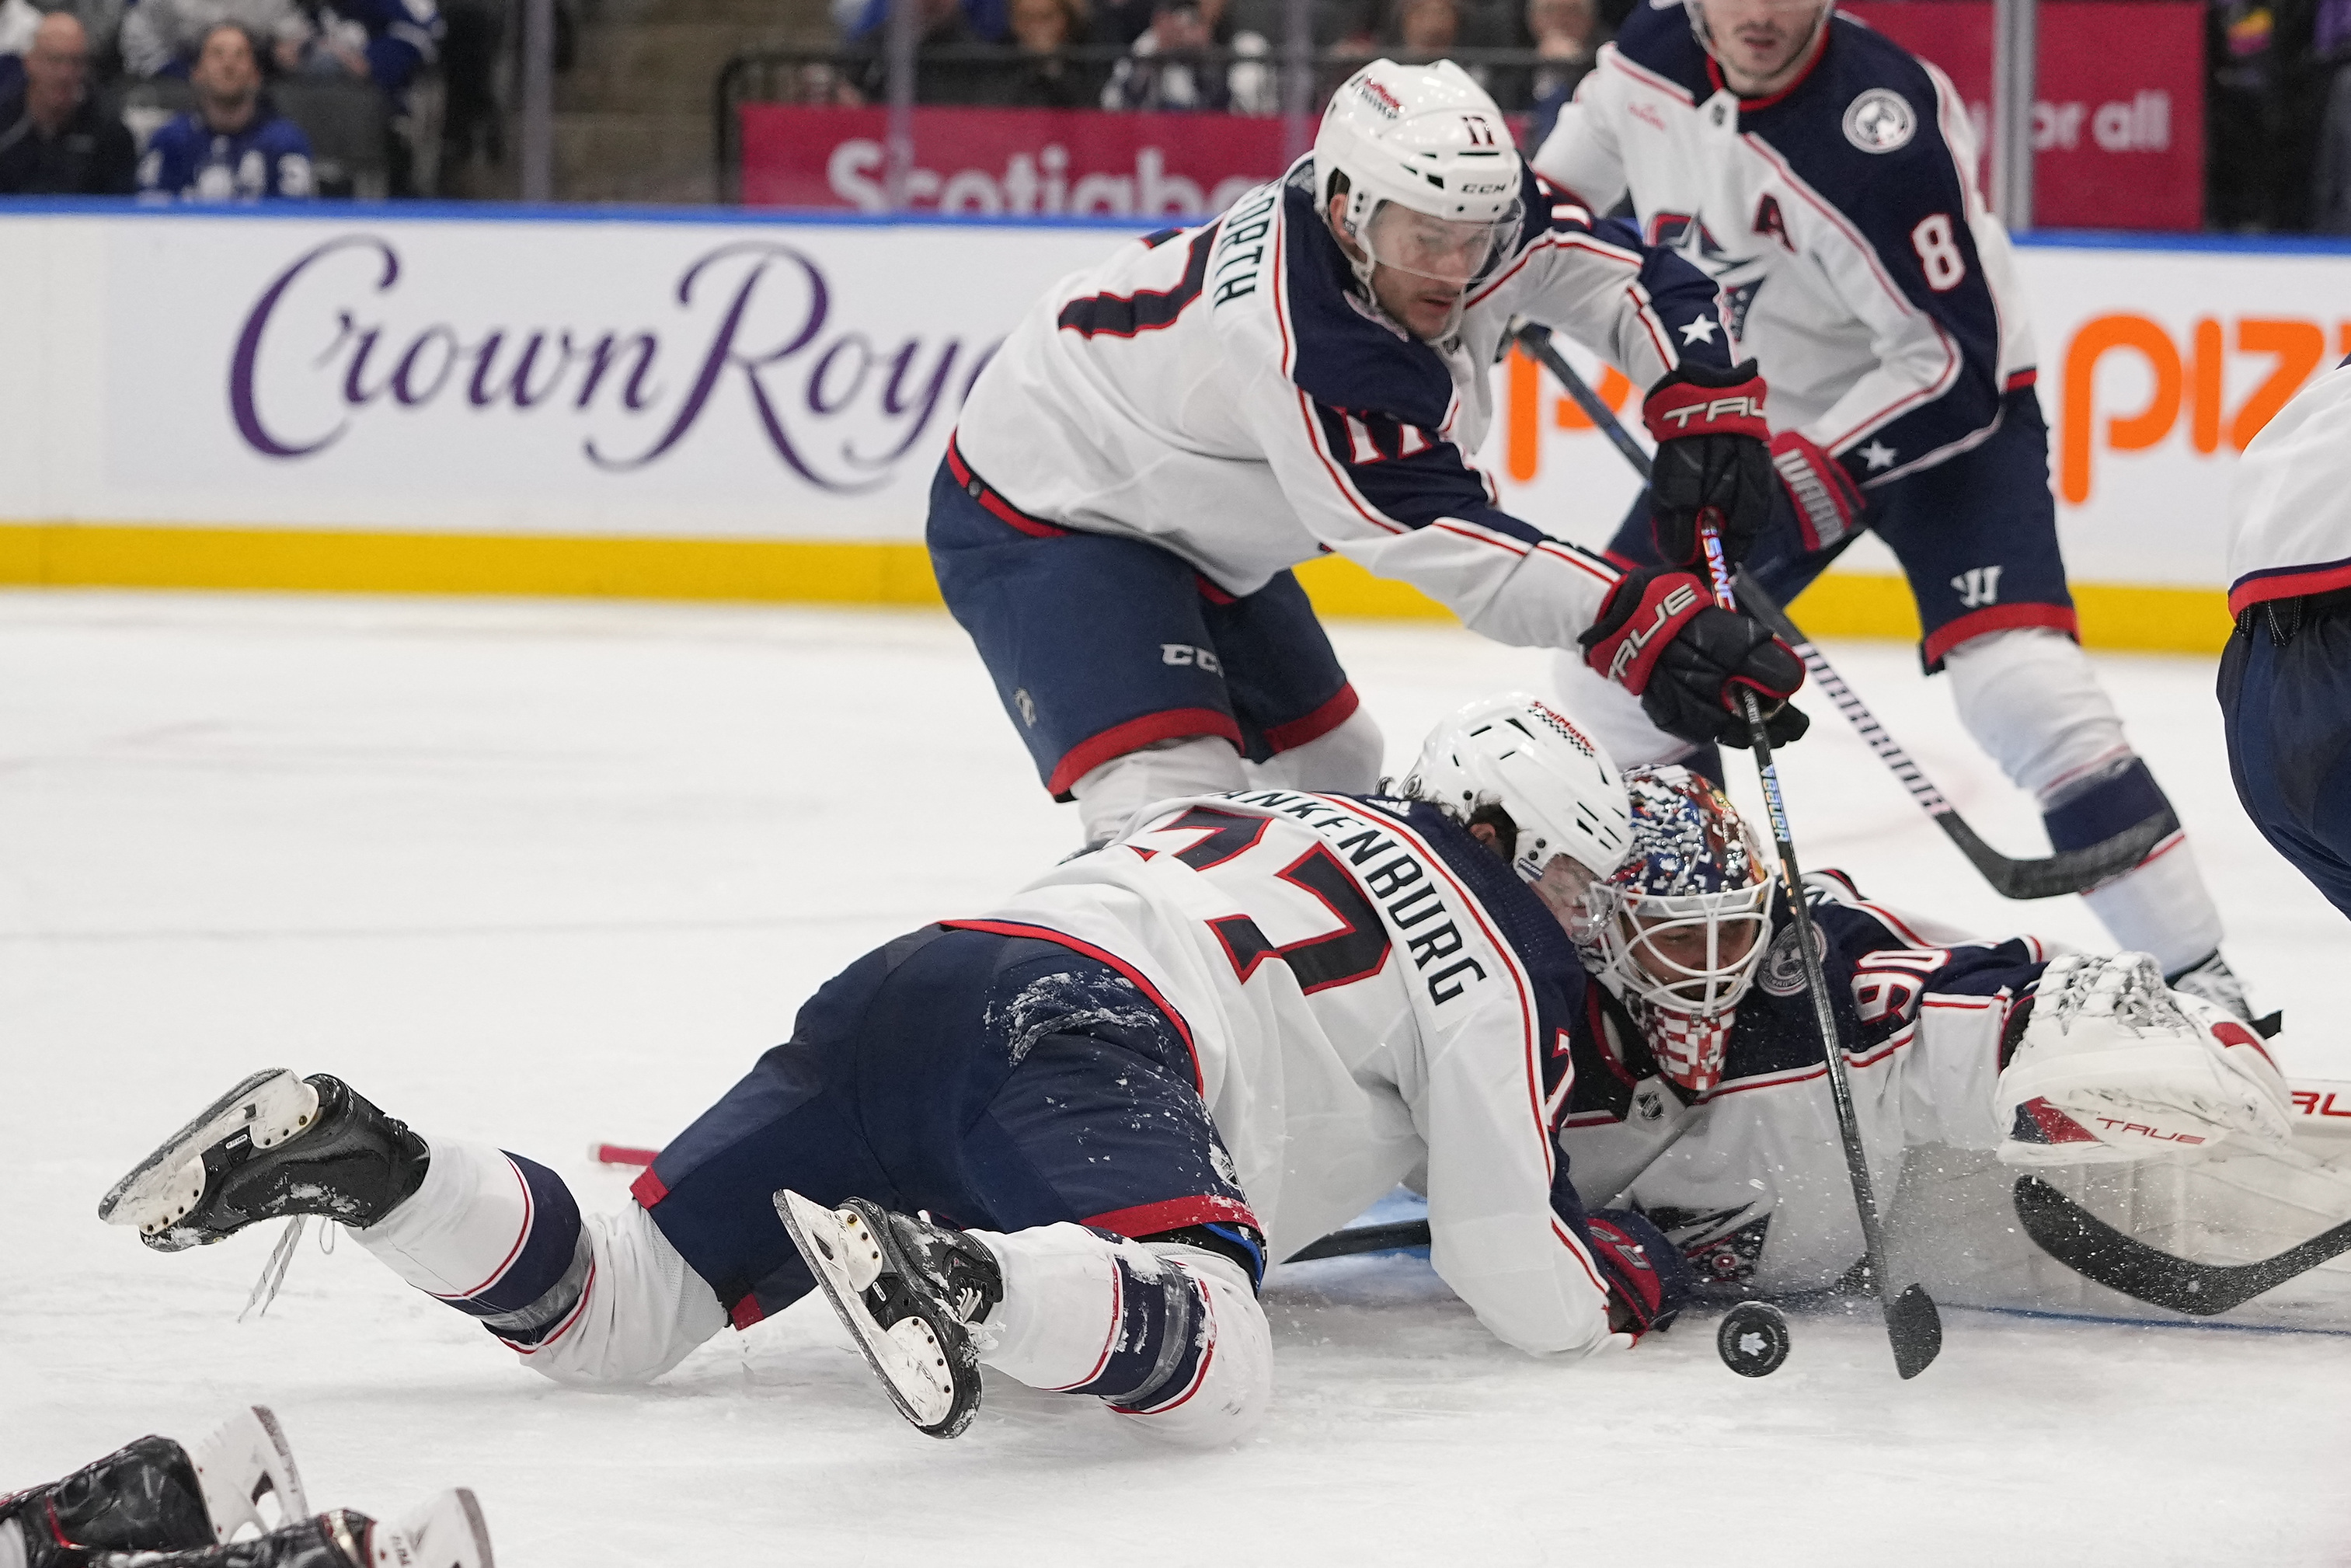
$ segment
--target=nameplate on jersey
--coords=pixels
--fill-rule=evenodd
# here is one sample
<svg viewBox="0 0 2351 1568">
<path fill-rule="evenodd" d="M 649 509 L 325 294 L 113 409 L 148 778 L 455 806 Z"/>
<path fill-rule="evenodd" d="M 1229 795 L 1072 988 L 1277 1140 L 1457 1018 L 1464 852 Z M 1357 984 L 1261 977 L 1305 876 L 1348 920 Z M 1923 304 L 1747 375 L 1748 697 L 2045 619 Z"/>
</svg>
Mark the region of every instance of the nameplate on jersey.
<svg viewBox="0 0 2351 1568">
<path fill-rule="evenodd" d="M 1254 293 L 1271 240 L 1283 187 L 1278 183 L 1262 188 L 1227 214 L 1209 264 L 1208 282 L 1213 309 Z"/>
<path fill-rule="evenodd" d="M 1498 961 L 1468 900 L 1416 835 L 1391 823 L 1344 808 L 1323 797 L 1283 790 L 1257 790 L 1227 795 L 1235 804 L 1295 821 L 1315 831 L 1361 884 L 1401 944 L 1403 954 L 1423 983 L 1431 1004 L 1440 1008 L 1463 997 L 1489 977 L 1489 960 Z"/>
</svg>

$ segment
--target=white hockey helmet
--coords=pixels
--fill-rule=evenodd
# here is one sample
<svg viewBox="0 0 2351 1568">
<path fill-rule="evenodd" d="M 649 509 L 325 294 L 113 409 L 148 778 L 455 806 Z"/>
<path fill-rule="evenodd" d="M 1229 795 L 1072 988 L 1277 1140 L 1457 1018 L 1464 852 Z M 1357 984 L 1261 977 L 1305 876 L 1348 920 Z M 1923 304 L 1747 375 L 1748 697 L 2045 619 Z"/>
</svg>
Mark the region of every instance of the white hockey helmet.
<svg viewBox="0 0 2351 1568">
<path fill-rule="evenodd" d="M 1719 1082 L 1736 1006 L 1752 984 L 1766 957 L 1775 874 L 1751 829 L 1711 781 L 1679 766 L 1628 768 L 1624 779 L 1631 807 L 1631 852 L 1606 880 L 1595 919 L 1576 938 L 1587 965 L 1611 991 L 1634 1006 L 1662 1070 L 1686 1088 L 1704 1092 Z"/>
<path fill-rule="evenodd" d="M 1404 788 L 1405 794 L 1436 804 L 1467 825 L 1485 807 L 1499 807 L 1516 831 L 1510 852 L 1512 866 L 1522 880 L 1533 883 L 1558 855 L 1569 855 L 1599 880 L 1608 877 L 1632 848 L 1630 812 L 1625 786 L 1605 751 L 1556 709 L 1525 693 L 1510 693 L 1472 702 L 1442 721 L 1427 737 Z"/>
<path fill-rule="evenodd" d="M 1521 161 L 1510 131 L 1494 99 L 1454 61 L 1406 66 L 1382 57 L 1361 68 L 1334 93 L 1323 114 L 1313 148 L 1317 206 L 1327 214 L 1332 196 L 1344 194 L 1338 229 L 1362 254 L 1349 256 L 1358 278 L 1368 287 L 1374 264 L 1463 286 L 1489 270 L 1515 242 L 1523 222 Z"/>
</svg>

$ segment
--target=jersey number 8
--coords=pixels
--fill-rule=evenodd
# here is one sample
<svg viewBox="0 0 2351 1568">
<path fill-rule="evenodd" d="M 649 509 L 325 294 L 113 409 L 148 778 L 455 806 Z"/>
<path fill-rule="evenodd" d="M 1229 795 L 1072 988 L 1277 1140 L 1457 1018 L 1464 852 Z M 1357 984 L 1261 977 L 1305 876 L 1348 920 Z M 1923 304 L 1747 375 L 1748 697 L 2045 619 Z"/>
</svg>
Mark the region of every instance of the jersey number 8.
<svg viewBox="0 0 2351 1568">
<path fill-rule="evenodd" d="M 1938 292 L 1947 291 L 1958 286 L 1966 277 L 1966 263 L 1957 246 L 1951 216 L 1938 212 L 1922 220 L 1911 231 L 1910 237 L 1922 266 L 1929 287 Z"/>
</svg>

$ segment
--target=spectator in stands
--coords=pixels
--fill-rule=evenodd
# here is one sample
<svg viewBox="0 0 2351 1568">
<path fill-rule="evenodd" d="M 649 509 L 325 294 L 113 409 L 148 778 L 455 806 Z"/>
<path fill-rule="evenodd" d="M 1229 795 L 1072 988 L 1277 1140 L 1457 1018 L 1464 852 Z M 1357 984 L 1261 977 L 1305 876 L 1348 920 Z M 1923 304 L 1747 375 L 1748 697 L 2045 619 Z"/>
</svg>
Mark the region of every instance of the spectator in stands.
<svg viewBox="0 0 2351 1568">
<path fill-rule="evenodd" d="M 1067 57 L 1063 51 L 1087 41 L 1087 21 L 1081 0 L 1009 0 L 1008 21 L 1019 62 L 1007 67 L 996 77 L 990 102 L 1008 107 L 1054 109 L 1092 108 L 1097 104 L 1105 84 L 1105 72 Z"/>
<path fill-rule="evenodd" d="M 988 102 L 992 78 L 1001 66 L 987 54 L 987 42 L 977 33 L 960 0 L 916 0 L 921 32 L 917 45 L 914 92 L 918 103 L 935 105 L 969 105 Z M 854 87 L 868 102 L 887 101 L 888 27 L 882 26 L 866 35 L 854 49 L 851 72 Z"/>
<path fill-rule="evenodd" d="M 0 96 L 0 194 L 129 195 L 136 189 L 136 154 L 130 134 L 118 118 L 104 111 L 88 89 L 89 47 L 86 30 L 76 16 L 64 13 L 43 17 L 24 57 L 25 83 L 17 93 Z"/>
<path fill-rule="evenodd" d="M 317 8 L 315 36 L 304 57 L 303 68 L 308 74 L 371 80 L 387 95 L 396 111 L 404 104 L 406 89 L 420 68 L 434 61 L 444 27 L 434 0 L 329 0 Z"/>
<path fill-rule="evenodd" d="M 234 24 L 266 46 L 276 68 L 291 71 L 300 67 L 316 32 L 298 0 L 137 0 L 122 23 L 121 46 L 126 71 L 133 77 L 190 76 L 204 38 L 218 25 Z"/>
<path fill-rule="evenodd" d="M 218 23 L 203 33 L 189 79 L 199 107 L 157 130 L 138 169 L 141 192 L 156 198 L 197 202 L 253 202 L 266 199 L 311 197 L 315 189 L 309 141 L 300 128 L 278 114 L 262 89 L 260 51 L 251 36 L 235 23 Z"/>
<path fill-rule="evenodd" d="M 1553 126 L 1559 112 L 1592 69 L 1598 48 L 1608 37 L 1596 0 L 1527 0 L 1524 15 L 1527 43 L 1544 62 L 1530 72 L 1514 73 L 1509 94 L 1499 96 L 1506 107 L 1528 109 L 1533 116 L 1528 146 L 1540 146 Z"/>
<path fill-rule="evenodd" d="M 891 0 L 831 0 L 833 18 L 845 43 L 861 44 L 885 37 Z M 974 38 L 982 42 L 1001 42 L 1009 37 L 1008 0 L 959 0 L 966 22 Z"/>
<path fill-rule="evenodd" d="M 1234 31 L 1224 26 L 1227 0 L 1155 0 L 1150 27 L 1134 41 L 1128 57 L 1118 61 L 1102 96 L 1102 107 L 1116 110 L 1176 111 L 1203 110 L 1266 115 L 1279 111 L 1278 78 L 1266 38 L 1256 31 Z M 1215 57 L 1221 49 L 1237 57 L 1224 63 Z"/>
<path fill-rule="evenodd" d="M 2351 0 L 2321 0 L 2314 29 L 2312 57 L 2325 87 L 2314 175 L 2312 226 L 2315 232 L 2351 235 Z"/>
</svg>

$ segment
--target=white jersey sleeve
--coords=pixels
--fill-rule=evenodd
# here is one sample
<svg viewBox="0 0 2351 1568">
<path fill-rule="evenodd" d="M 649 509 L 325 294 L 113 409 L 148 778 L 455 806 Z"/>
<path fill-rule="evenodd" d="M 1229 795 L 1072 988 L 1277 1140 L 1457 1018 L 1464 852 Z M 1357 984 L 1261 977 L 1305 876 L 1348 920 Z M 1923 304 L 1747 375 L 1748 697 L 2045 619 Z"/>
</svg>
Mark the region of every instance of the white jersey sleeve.
<svg viewBox="0 0 2351 1568">
<path fill-rule="evenodd" d="M 2314 379 L 2248 444 L 2232 482 L 2228 542 L 2231 614 L 2271 600 L 2329 592 L 2351 586 L 2351 358 Z"/>
</svg>

